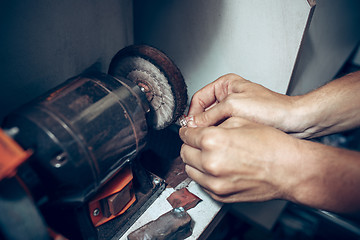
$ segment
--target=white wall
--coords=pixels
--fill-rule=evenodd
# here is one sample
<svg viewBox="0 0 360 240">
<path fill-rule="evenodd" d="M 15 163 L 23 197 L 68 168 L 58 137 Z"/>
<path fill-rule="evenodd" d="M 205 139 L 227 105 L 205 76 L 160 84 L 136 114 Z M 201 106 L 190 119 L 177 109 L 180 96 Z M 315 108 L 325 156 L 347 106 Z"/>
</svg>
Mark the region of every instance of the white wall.
<svg viewBox="0 0 360 240">
<path fill-rule="evenodd" d="M 315 9 L 311 7 L 314 1 L 298 0 L 274 0 L 270 1 L 256 0 L 184 0 L 180 1 L 172 0 L 134 0 L 134 10 L 135 42 L 149 44 L 159 48 L 169 55 L 175 62 L 183 73 L 188 86 L 190 97 L 200 88 L 224 74 L 233 72 L 278 92 L 294 94 L 306 92 L 323 84 L 334 76 L 344 63 L 358 41 L 359 26 L 358 22 L 360 1 L 354 0 L 318 0 Z M 234 205 L 240 213 L 267 228 L 271 228 L 285 203 L 272 201 L 264 203 L 258 203 L 254 205 L 254 209 L 262 209 L 262 214 L 249 209 L 247 204 L 240 204 Z"/>
<path fill-rule="evenodd" d="M 360 0 L 317 0 L 316 8 L 309 28 L 305 36 L 299 58 L 292 79 L 288 92 L 290 95 L 297 95 L 305 93 L 320 86 L 333 79 L 354 50 L 360 39 Z"/>
<path fill-rule="evenodd" d="M 215 0 L 184 0 L 180 1 L 172 0 L 163 1 L 159 0 L 153 1 L 135 0 L 135 42 L 149 44 L 159 48 L 169 55 L 176 63 L 182 72 L 188 85 L 190 97 L 200 88 L 224 74 L 234 72 L 248 79 L 261 84 L 278 92 L 286 92 L 306 24 L 312 8 L 306 0 L 293 0 L 289 1 L 279 0 L 266 1 L 260 0 L 225 0 L 221 1 Z"/>
</svg>

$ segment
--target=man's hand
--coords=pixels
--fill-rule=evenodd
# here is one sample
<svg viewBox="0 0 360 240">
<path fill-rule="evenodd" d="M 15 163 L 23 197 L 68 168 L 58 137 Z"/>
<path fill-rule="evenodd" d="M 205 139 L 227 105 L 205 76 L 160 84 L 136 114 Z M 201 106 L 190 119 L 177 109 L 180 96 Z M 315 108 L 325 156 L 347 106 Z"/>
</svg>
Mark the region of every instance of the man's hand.
<svg viewBox="0 0 360 240">
<path fill-rule="evenodd" d="M 205 127 L 215 125 L 230 117 L 240 117 L 245 118 L 251 121 L 271 126 L 286 132 L 296 133 L 304 131 L 303 126 L 304 122 L 296 121 L 294 112 L 295 108 L 295 103 L 296 97 L 291 97 L 274 92 L 260 85 L 250 82 L 235 74 L 227 74 L 206 86 L 193 95 L 189 111 L 189 116 L 194 116 L 193 126 Z"/>
<path fill-rule="evenodd" d="M 189 176 L 198 183 L 216 200 L 224 202 L 255 201 L 263 201 L 276 198 L 286 198 L 289 190 L 294 183 L 299 169 L 296 165 L 295 159 L 299 150 L 298 143 L 299 140 L 288 135 L 276 129 L 260 124 L 254 123 L 244 119 L 234 117 L 227 120 L 216 127 L 180 128 L 180 136 L 184 143 L 181 150 L 181 156 L 186 165 L 186 171 Z"/>
<path fill-rule="evenodd" d="M 274 92 L 260 85 L 250 82 L 235 74 L 228 74 L 221 77 L 203 88 L 194 94 L 190 106 L 188 115 L 193 117 L 193 121 L 188 126 L 195 126 L 204 127 L 216 125 L 221 122 L 230 117 L 241 117 L 257 123 L 263 124 L 274 127 L 294 136 L 300 138 L 311 138 L 346 130 L 360 126 L 360 110 L 359 106 L 360 98 L 360 70 L 333 81 L 318 89 L 304 95 L 298 96 L 288 96 Z"/>
<path fill-rule="evenodd" d="M 252 83 L 234 74 L 225 75 L 197 92 L 193 97 L 189 111 L 188 127 L 180 129 L 179 134 L 184 143 L 181 150 L 181 156 L 186 165 L 185 169 L 189 176 L 203 187 L 214 199 L 225 202 L 262 201 L 279 198 L 330 211 L 345 213 L 360 213 L 360 193 L 357 189 L 360 182 L 360 153 L 332 147 L 292 137 L 309 138 L 346 130 L 360 126 L 360 71 L 335 80 L 316 90 L 301 96 L 291 97 L 273 92 L 257 84 Z"/>
<path fill-rule="evenodd" d="M 353 151 L 326 146 L 322 144 L 295 138 L 277 129 L 236 117 L 232 117 L 215 127 L 184 127 L 180 129 L 179 134 L 184 143 L 181 149 L 181 157 L 186 165 L 185 169 L 190 178 L 199 184 L 216 200 L 224 202 L 264 201 L 272 199 L 284 199 L 316 208 L 343 213 L 360 213 L 360 192 L 356 190 L 360 181 L 360 153 Z"/>
</svg>

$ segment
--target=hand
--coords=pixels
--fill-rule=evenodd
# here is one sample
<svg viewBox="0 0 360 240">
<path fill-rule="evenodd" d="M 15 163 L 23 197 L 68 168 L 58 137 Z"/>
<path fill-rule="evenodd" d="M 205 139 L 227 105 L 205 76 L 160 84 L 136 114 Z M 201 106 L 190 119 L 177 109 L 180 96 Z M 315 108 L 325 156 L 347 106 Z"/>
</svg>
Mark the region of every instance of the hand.
<svg viewBox="0 0 360 240">
<path fill-rule="evenodd" d="M 215 125 L 230 117 L 240 117 L 245 118 L 251 121 L 271 126 L 286 132 L 295 134 L 303 132 L 305 127 L 304 121 L 298 121 L 295 111 L 295 105 L 297 97 L 291 97 L 274 92 L 260 85 L 250 82 L 235 74 L 227 74 L 206 86 L 193 95 L 189 110 L 189 116 L 193 116 L 192 126 L 196 126 L 203 127 Z"/>
<path fill-rule="evenodd" d="M 263 201 L 278 198 L 287 198 L 298 174 L 299 167 L 296 163 L 296 157 L 299 150 L 298 145 L 300 140 L 292 137 L 276 129 L 264 125 L 251 122 L 241 118 L 233 117 L 228 119 L 216 127 L 181 128 L 179 132 L 180 136 L 184 143 L 181 149 L 181 157 L 186 165 L 185 169 L 190 178 L 198 183 L 216 200 L 224 202 L 255 201 Z"/>
</svg>

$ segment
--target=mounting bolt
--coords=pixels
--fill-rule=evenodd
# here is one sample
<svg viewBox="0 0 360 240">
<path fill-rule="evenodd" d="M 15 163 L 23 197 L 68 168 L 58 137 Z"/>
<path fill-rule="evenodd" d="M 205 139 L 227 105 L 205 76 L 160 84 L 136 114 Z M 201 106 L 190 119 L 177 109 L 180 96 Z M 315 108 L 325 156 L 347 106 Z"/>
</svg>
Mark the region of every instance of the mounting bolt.
<svg viewBox="0 0 360 240">
<path fill-rule="evenodd" d="M 59 154 L 51 160 L 50 159 L 50 164 L 56 168 L 59 168 L 63 166 L 67 161 L 67 155 L 64 151 L 63 153 Z"/>
<path fill-rule="evenodd" d="M 175 208 L 174 207 L 173 212 L 175 216 L 175 217 L 180 218 L 184 217 L 186 214 L 185 209 L 182 207 L 177 207 L 179 208 Z"/>
<path fill-rule="evenodd" d="M 179 213 L 183 212 L 186 210 L 182 207 L 177 207 L 179 208 L 174 208 L 174 212 Z"/>
<path fill-rule="evenodd" d="M 94 216 L 98 216 L 100 213 L 100 211 L 97 207 L 95 210 L 94 208 L 93 215 Z"/>
</svg>

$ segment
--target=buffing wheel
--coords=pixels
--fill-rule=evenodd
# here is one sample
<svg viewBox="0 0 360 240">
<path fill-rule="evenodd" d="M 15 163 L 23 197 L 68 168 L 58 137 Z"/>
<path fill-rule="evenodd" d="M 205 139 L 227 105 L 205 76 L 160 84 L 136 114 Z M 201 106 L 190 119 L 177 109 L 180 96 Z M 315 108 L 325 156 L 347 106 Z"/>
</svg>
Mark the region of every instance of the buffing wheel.
<svg viewBox="0 0 360 240">
<path fill-rule="evenodd" d="M 140 87 L 141 91 L 145 93 L 150 105 L 149 121 L 154 129 L 163 129 L 178 119 L 184 112 L 187 102 L 187 91 L 185 82 L 180 71 L 172 61 L 162 52 L 152 47 L 144 45 L 132 45 L 121 50 L 115 55 L 110 64 L 109 70 L 109 74 L 116 78 L 121 77 L 128 79 L 134 82 Z"/>
</svg>

